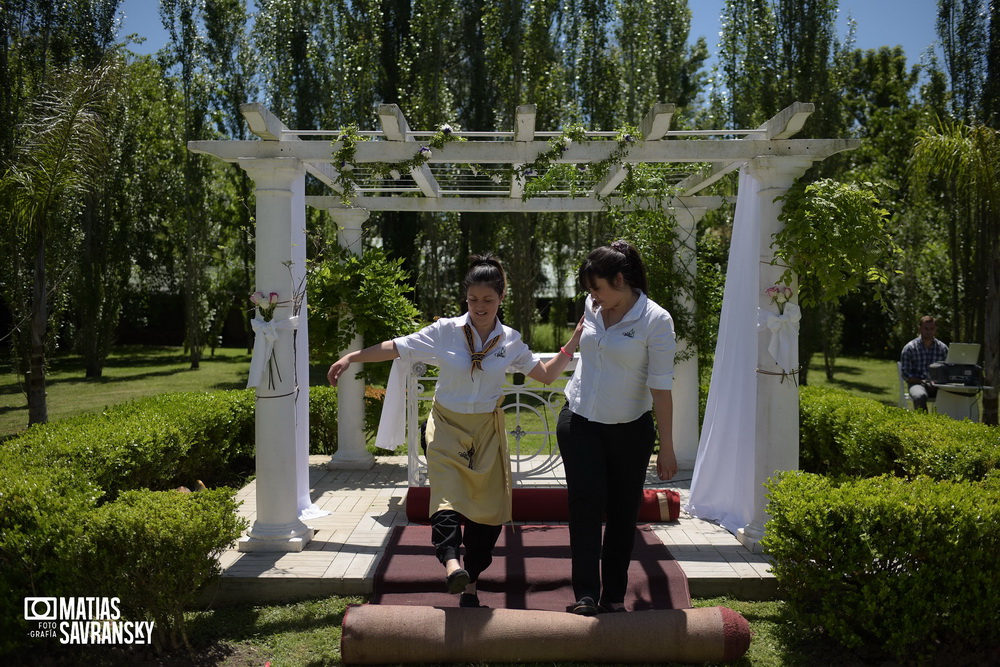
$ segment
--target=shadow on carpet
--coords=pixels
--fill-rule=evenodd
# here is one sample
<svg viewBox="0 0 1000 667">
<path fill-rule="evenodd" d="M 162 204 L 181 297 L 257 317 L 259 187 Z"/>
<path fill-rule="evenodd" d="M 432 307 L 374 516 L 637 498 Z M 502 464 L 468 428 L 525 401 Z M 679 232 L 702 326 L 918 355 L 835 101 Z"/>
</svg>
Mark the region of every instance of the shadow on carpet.
<svg viewBox="0 0 1000 667">
<path fill-rule="evenodd" d="M 482 604 L 493 609 L 528 609 L 548 611 L 567 611 L 575 600 L 571 584 L 571 566 L 568 527 L 564 525 L 506 525 L 500 535 L 491 567 L 479 577 L 478 594 Z M 376 571 L 371 604 L 443 607 L 458 607 L 458 596 L 446 593 L 444 567 L 438 562 L 431 544 L 431 527 L 424 525 L 396 526 Z M 648 526 L 638 526 L 625 605 L 632 611 L 659 609 L 683 609 L 692 606 L 686 576 L 666 547 Z"/>
</svg>

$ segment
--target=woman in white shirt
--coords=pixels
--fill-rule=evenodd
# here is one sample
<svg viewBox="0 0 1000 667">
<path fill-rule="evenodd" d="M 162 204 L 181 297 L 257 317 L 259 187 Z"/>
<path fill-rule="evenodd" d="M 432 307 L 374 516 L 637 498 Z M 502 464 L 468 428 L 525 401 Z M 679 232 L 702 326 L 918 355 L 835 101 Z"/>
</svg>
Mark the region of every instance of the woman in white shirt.
<svg viewBox="0 0 1000 667">
<path fill-rule="evenodd" d="M 672 443 L 672 402 L 673 358 L 676 345 L 671 314 L 647 297 L 646 270 L 636 248 L 621 239 L 591 252 L 579 270 L 580 285 L 588 294 L 580 343 L 580 360 L 565 391 L 567 402 L 558 420 L 557 437 L 565 470 L 568 488 L 573 587 L 577 602 L 571 607 L 574 613 L 590 616 L 602 612 L 624 611 L 627 577 L 645 477 L 658 432 L 660 447 L 656 462 L 659 479 L 671 479 L 678 469 Z M 601 523 L 607 516 L 602 545 Z"/>
<path fill-rule="evenodd" d="M 418 332 L 346 354 L 329 368 L 328 379 L 333 386 L 351 364 L 399 359 L 437 364 L 440 370 L 426 433 L 432 539 L 438 558 L 445 567 L 448 591 L 460 595 L 460 606 L 479 607 L 475 581 L 490 564 L 502 524 L 511 521 L 511 478 L 502 405 L 502 387 L 508 367 L 548 385 L 563 372 L 579 342 L 582 326 L 578 327 L 562 352 L 544 363 L 523 342 L 519 332 L 500 323 L 497 313 L 506 293 L 506 278 L 501 262 L 489 254 L 470 258 L 470 269 L 463 283 L 468 310 L 464 316 L 440 319 Z M 461 545 L 465 546 L 464 568 L 461 562 Z"/>
</svg>

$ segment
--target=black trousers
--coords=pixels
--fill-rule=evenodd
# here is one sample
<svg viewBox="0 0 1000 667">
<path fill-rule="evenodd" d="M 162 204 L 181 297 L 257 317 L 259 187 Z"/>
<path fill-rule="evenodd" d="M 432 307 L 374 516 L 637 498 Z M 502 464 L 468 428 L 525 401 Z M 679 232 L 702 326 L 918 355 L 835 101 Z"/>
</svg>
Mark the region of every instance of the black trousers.
<svg viewBox="0 0 1000 667">
<path fill-rule="evenodd" d="M 628 574 L 645 479 L 656 436 L 652 415 L 648 412 L 635 421 L 621 424 L 604 424 L 591 421 L 564 408 L 560 414 L 557 426 L 557 438 L 567 480 L 569 509 L 569 527 L 572 557 L 572 581 L 576 598 L 587 596 L 606 604 L 623 603 L 628 583 Z M 602 544 L 601 523 L 607 517 Z"/>
<path fill-rule="evenodd" d="M 472 582 L 477 581 L 479 575 L 489 567 L 493 560 L 492 553 L 503 526 L 481 524 L 470 520 L 453 510 L 441 510 L 431 515 L 432 541 L 436 550 L 436 556 L 443 565 L 451 558 L 459 559 L 463 542 L 465 547 L 464 569 L 468 571 Z"/>
</svg>

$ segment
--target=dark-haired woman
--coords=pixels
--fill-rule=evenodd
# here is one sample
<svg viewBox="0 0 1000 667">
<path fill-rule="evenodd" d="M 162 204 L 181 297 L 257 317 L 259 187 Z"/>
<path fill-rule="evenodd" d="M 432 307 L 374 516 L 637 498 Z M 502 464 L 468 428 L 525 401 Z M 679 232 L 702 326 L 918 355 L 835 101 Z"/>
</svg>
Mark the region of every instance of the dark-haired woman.
<svg viewBox="0 0 1000 667">
<path fill-rule="evenodd" d="M 593 250 L 579 269 L 580 287 L 588 293 L 580 343 L 580 360 L 566 390 L 567 402 L 558 420 L 557 438 L 564 465 L 568 488 L 573 587 L 576 600 L 571 611 L 581 615 L 623 611 L 629 568 L 645 478 L 658 433 L 660 446 L 656 461 L 659 479 L 671 479 L 677 470 L 672 438 L 672 390 L 675 337 L 671 314 L 648 298 L 646 270 L 637 250 L 625 240 Z M 601 526 L 607 516 L 602 542 Z"/>
<path fill-rule="evenodd" d="M 480 606 L 475 587 L 479 576 L 492 562 L 492 553 L 503 523 L 511 521 L 511 475 L 502 408 L 502 387 L 508 367 L 548 385 L 564 371 L 579 342 L 582 326 L 578 326 L 569 342 L 555 357 L 544 363 L 525 344 L 518 332 L 502 324 L 497 313 L 506 293 L 506 277 L 501 261 L 490 255 L 470 257 L 470 268 L 462 285 L 469 312 L 459 317 L 443 318 L 415 333 L 346 354 L 329 368 L 328 379 L 333 386 L 351 363 L 385 361 L 400 358 L 405 361 L 432 363 L 440 366 L 433 405 L 426 427 L 426 434 L 432 537 L 438 559 L 445 566 L 448 591 L 460 595 L 460 606 Z M 460 547 L 465 547 L 463 568 Z"/>
</svg>

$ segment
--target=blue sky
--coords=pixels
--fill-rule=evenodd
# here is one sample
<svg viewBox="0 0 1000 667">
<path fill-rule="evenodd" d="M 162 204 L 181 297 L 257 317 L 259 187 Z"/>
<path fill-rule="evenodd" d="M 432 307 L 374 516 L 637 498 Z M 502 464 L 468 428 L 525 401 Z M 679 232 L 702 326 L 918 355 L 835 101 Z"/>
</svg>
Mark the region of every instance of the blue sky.
<svg viewBox="0 0 1000 667">
<path fill-rule="evenodd" d="M 909 63 L 918 63 L 924 51 L 935 42 L 936 0 L 841 0 L 839 4 L 838 35 L 842 40 L 846 35 L 848 14 L 857 21 L 856 46 L 863 49 L 900 45 L 904 47 Z M 157 0 L 124 0 L 121 5 L 124 16 L 121 36 L 137 32 L 148 40 L 135 50 L 141 53 L 151 53 L 163 46 L 167 37 L 160 23 Z M 719 40 L 719 16 L 726 0 L 688 0 L 693 15 L 691 37 L 705 36 L 711 53 L 715 51 Z"/>
</svg>

